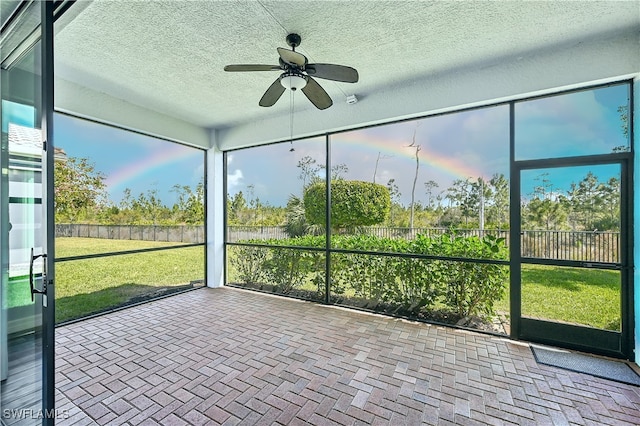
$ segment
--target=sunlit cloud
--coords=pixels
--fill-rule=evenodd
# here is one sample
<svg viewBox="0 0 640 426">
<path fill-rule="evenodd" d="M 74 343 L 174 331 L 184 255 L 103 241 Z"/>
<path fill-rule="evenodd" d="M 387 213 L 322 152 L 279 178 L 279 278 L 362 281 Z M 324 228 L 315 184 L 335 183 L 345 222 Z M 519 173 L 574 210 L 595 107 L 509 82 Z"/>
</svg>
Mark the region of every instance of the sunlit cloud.
<svg viewBox="0 0 640 426">
<path fill-rule="evenodd" d="M 238 187 L 241 183 L 243 179 L 243 174 L 242 170 L 238 169 L 237 168 L 234 172 L 227 175 L 227 182 L 230 189 L 232 189 Z"/>
</svg>

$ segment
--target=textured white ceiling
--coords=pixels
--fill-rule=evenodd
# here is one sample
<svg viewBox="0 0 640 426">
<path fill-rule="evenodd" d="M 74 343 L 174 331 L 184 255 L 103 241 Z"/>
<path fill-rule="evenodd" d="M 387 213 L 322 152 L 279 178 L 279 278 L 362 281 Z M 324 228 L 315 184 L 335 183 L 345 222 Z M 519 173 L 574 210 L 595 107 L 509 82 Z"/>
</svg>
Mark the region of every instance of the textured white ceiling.
<svg viewBox="0 0 640 426">
<path fill-rule="evenodd" d="M 318 80 L 334 101 L 333 109 L 352 93 L 363 99 L 385 91 L 392 97 L 394 89 L 447 73 L 486 69 L 504 61 L 525 60 L 546 51 L 571 47 L 624 33 L 638 34 L 640 27 L 640 2 L 584 1 L 527 2 L 412 1 L 109 1 L 79 2 L 69 12 L 74 18 L 56 30 L 56 75 L 60 79 L 203 128 L 226 129 L 289 114 L 289 98 L 286 93 L 273 108 L 258 107 L 259 98 L 279 73 L 275 72 L 229 73 L 222 71 L 225 64 L 246 63 L 277 64 L 276 47 L 286 47 L 285 35 L 295 31 L 303 37 L 299 50 L 311 61 L 349 65 L 359 69 L 360 81 L 354 84 Z M 305 98 L 296 96 L 296 112 L 309 110 L 305 117 L 329 115 L 326 111 L 317 111 Z"/>
</svg>

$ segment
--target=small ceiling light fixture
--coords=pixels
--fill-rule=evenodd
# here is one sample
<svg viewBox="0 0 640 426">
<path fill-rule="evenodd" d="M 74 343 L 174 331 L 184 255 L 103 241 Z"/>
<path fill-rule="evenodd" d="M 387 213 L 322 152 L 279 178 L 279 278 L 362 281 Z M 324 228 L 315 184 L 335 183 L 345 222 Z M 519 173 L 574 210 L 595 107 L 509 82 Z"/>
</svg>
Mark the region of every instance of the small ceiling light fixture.
<svg viewBox="0 0 640 426">
<path fill-rule="evenodd" d="M 280 82 L 283 87 L 292 91 L 296 91 L 305 87 L 308 81 L 300 74 L 294 73 L 283 73 L 280 79 Z"/>
</svg>

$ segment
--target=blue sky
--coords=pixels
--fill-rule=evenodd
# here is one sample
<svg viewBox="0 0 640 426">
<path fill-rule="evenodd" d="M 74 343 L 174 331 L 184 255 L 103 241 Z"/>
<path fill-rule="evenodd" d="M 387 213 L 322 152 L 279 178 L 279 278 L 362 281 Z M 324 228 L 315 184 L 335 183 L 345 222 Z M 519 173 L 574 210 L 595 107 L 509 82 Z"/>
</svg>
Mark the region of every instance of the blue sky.
<svg viewBox="0 0 640 426">
<path fill-rule="evenodd" d="M 508 106 L 502 105 L 331 135 L 331 164 L 344 164 L 349 169 L 344 178 L 370 181 L 385 184 L 391 179 L 395 180 L 403 204 L 408 205 L 416 167 L 414 144 L 420 146 L 416 201 L 427 202 L 425 182 L 434 181 L 438 186 L 433 192 L 434 196 L 450 187 L 454 180 L 482 177 L 488 180 L 492 175 L 501 173 L 508 177 L 509 167 L 509 121 Z M 196 149 L 57 113 L 54 125 L 56 147 L 63 148 L 69 157 L 88 158 L 105 177 L 110 198 L 115 204 L 120 201 L 126 187 L 135 196 L 150 189 L 157 189 L 164 203 L 171 206 L 177 199 L 171 190 L 174 184 L 195 186 L 204 175 L 204 152 Z M 516 138 L 516 159 L 527 159 L 609 153 L 614 147 L 628 144 L 622 133 L 618 107 L 628 103 L 628 87 L 624 84 L 593 90 L 589 90 L 517 103 L 515 108 Z M 284 206 L 290 194 L 301 195 L 302 181 L 297 163 L 307 156 L 326 165 L 324 137 L 306 140 L 235 151 L 228 153 L 228 192 L 232 195 L 240 191 L 276 206 Z M 527 196 L 539 182 L 534 179 L 544 172 L 550 172 L 556 192 L 566 192 L 571 182 L 577 182 L 586 175 L 585 168 L 530 171 L 523 175 L 523 195 Z M 10 109 L 11 121 L 30 126 L 29 111 L 17 107 Z M 602 182 L 619 173 L 617 167 L 600 167 L 593 170 Z M 7 120 L 5 115 L 1 126 L 5 129 Z"/>
<path fill-rule="evenodd" d="M 385 184 L 394 178 L 404 205 L 409 204 L 416 167 L 415 150 L 408 145 L 420 145 L 416 200 L 424 203 L 428 200 L 424 182 L 435 181 L 439 187 L 433 191 L 434 195 L 449 188 L 454 180 L 481 177 L 487 180 L 495 174 L 509 175 L 509 112 L 507 105 L 503 105 L 331 135 L 331 165 L 343 163 L 349 168 L 345 178 L 372 181 L 375 173 L 377 183 Z M 516 132 L 516 155 L 518 160 L 610 153 L 614 147 L 628 144 L 623 135 L 618 107 L 628 103 L 628 89 L 625 84 L 518 103 L 515 110 Z M 302 182 L 298 177 L 301 170 L 295 166 L 300 159 L 308 156 L 325 165 L 324 138 L 235 151 L 228 154 L 228 192 L 232 195 L 242 190 L 245 195 L 252 191 L 256 197 L 273 205 L 285 205 L 289 194 L 301 195 Z M 523 176 L 522 196 L 528 196 L 539 182 L 534 179 L 548 172 L 556 191 L 566 193 L 571 183 L 581 181 L 589 170 L 584 168 L 566 168 L 525 172 Z M 618 174 L 619 167 L 601 166 L 592 170 L 602 182 Z"/>
<path fill-rule="evenodd" d="M 55 144 L 66 152 L 69 157 L 88 158 L 106 177 L 107 190 L 112 201 L 117 204 L 122 198 L 125 188 L 129 188 L 134 197 L 151 189 L 156 189 L 164 203 L 170 207 L 176 202 L 176 194 L 170 190 L 175 184 L 188 185 L 193 189 L 204 176 L 204 151 L 196 149 L 76 118 L 56 113 L 54 120 Z"/>
</svg>

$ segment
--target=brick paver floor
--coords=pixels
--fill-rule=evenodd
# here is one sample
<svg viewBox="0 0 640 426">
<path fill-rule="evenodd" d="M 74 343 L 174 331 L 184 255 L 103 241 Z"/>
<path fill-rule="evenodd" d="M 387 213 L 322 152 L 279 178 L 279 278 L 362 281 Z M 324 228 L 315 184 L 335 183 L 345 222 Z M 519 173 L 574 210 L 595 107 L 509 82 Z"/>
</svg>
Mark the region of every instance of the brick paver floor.
<svg viewBox="0 0 640 426">
<path fill-rule="evenodd" d="M 57 328 L 57 384 L 59 407 L 71 416 L 57 424 L 203 425 L 208 424 L 314 424 L 318 425 L 349 424 L 474 424 L 640 424 L 640 388 L 537 364 L 527 344 L 487 335 L 412 322 L 228 288 L 201 289 Z"/>
</svg>

